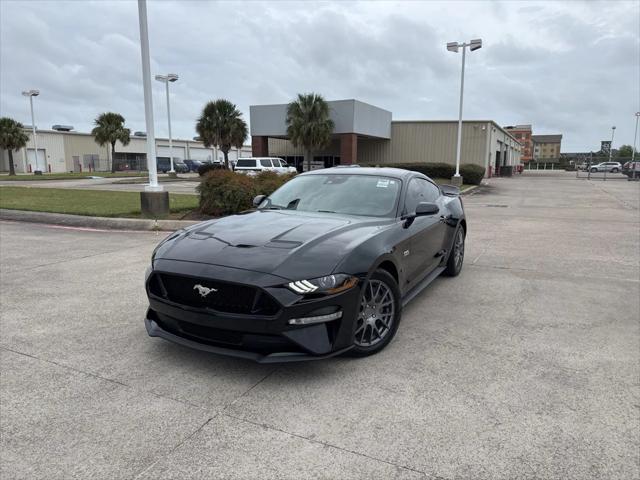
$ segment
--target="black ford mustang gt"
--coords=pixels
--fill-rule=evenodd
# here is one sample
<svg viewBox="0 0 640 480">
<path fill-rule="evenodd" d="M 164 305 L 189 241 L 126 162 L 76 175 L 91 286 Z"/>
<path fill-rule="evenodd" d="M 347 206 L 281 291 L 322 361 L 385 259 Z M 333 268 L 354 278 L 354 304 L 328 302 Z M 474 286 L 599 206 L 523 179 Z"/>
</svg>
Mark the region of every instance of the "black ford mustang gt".
<svg viewBox="0 0 640 480">
<path fill-rule="evenodd" d="M 261 195 L 254 200 L 257 210 L 198 224 L 176 232 L 165 239 L 155 250 L 146 277 L 146 288 L 150 304 L 145 321 L 148 333 L 187 346 L 216 353 L 252 359 L 264 363 L 326 358 L 346 352 L 358 356 L 372 355 L 384 348 L 393 338 L 399 325 L 402 307 L 441 273 L 454 276 L 460 272 L 463 260 L 466 224 L 463 206 L 456 187 L 439 186 L 420 173 L 392 168 L 359 168 L 337 167 L 300 174 L 268 197 Z"/>
</svg>

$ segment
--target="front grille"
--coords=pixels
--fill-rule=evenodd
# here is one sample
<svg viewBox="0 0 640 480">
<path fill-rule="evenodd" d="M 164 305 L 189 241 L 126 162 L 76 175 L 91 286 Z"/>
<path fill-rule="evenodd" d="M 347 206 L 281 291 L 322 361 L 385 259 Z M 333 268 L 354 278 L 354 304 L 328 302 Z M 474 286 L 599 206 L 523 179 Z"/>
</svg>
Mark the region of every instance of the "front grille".
<svg viewBox="0 0 640 480">
<path fill-rule="evenodd" d="M 212 309 L 219 312 L 241 314 L 263 315 L 267 316 L 276 314 L 279 310 L 279 305 L 270 295 L 258 288 L 250 286 L 178 275 L 162 273 L 157 273 L 150 279 L 149 288 L 152 294 L 179 304 L 192 307 L 206 309 Z M 215 289 L 203 296 L 201 293 L 206 293 L 208 289 Z"/>
</svg>

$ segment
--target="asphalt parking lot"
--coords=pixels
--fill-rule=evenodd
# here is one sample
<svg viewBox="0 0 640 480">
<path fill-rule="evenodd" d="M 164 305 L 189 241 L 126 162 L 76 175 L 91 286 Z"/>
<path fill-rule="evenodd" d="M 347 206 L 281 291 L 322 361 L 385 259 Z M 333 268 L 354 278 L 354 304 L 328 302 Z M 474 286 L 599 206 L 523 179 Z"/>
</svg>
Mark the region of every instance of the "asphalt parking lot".
<svg viewBox="0 0 640 480">
<path fill-rule="evenodd" d="M 0 223 L 1 300 L 0 347 L 0 477 L 56 479 L 258 478 L 475 479 L 632 479 L 640 477 L 640 237 L 640 184 L 636 182 L 579 180 L 569 173 L 490 180 L 488 186 L 465 198 L 469 224 L 466 262 L 460 277 L 439 279 L 407 307 L 397 337 L 381 354 L 365 359 L 336 358 L 328 361 L 269 366 L 197 352 L 147 336 L 142 321 L 146 305 L 142 278 L 154 245 L 162 238 L 153 233 L 90 231 L 8 222 Z"/>
</svg>

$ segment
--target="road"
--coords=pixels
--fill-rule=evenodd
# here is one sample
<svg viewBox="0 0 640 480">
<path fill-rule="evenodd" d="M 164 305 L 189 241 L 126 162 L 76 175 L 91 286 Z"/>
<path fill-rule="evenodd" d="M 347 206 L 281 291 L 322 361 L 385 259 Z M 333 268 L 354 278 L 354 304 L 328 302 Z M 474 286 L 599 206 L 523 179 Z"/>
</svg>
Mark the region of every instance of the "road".
<svg viewBox="0 0 640 480">
<path fill-rule="evenodd" d="M 489 186 L 464 199 L 470 221 L 466 262 L 460 277 L 439 279 L 407 307 L 397 336 L 384 352 L 366 359 L 337 358 L 321 362 L 268 366 L 193 351 L 147 336 L 142 321 L 146 305 L 142 277 L 154 246 L 162 237 L 153 233 L 86 231 L 31 224 L 0 222 L 1 303 L 0 374 L 0 478 L 85 479 L 231 478 L 442 479 L 639 479 L 640 424 L 639 237 L 639 183 L 585 181 L 566 175 L 491 179 Z"/>
</svg>

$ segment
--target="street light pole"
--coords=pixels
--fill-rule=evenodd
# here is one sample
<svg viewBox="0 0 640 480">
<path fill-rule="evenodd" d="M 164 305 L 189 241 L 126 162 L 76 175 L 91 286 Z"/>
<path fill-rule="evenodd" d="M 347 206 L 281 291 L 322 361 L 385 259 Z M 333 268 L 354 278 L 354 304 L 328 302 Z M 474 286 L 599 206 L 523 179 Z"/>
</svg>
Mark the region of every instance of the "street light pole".
<svg viewBox="0 0 640 480">
<path fill-rule="evenodd" d="M 609 149 L 609 162 L 611 162 L 612 161 L 613 143 L 616 126 L 612 126 L 612 132 L 611 143 Z M 604 181 L 606 181 L 607 175 L 608 165 L 605 165 L 604 172 Z"/>
<path fill-rule="evenodd" d="M 146 191 L 163 191 L 162 186 L 158 185 L 156 155 L 156 150 L 154 129 L 150 66 L 150 60 L 148 34 L 147 19 L 146 0 L 138 0 L 139 23 L 142 65 L 144 99 L 146 128 L 147 134 L 147 166 L 149 174 L 149 183 L 145 188 Z"/>
<path fill-rule="evenodd" d="M 612 160 L 613 143 L 616 126 L 612 126 L 612 131 L 611 144 L 609 150 L 609 162 L 613 161 Z"/>
<path fill-rule="evenodd" d="M 170 173 L 175 173 L 174 167 L 173 156 L 172 134 L 171 129 L 170 99 L 169 94 L 169 82 L 174 82 L 178 80 L 178 75 L 169 73 L 171 74 L 165 75 L 156 75 L 155 79 L 161 82 L 165 83 L 166 91 L 167 112 L 168 122 L 169 147 L 170 159 Z"/>
<path fill-rule="evenodd" d="M 633 148 L 631 161 L 633 162 L 635 157 L 636 145 L 638 133 L 638 126 L 640 118 L 640 112 L 635 112 L 636 121 Z"/>
<path fill-rule="evenodd" d="M 23 91 L 21 95 L 29 97 L 32 128 L 33 140 L 34 141 L 35 165 L 34 175 L 41 175 L 42 171 L 39 169 L 38 158 L 38 148 L 36 127 L 34 115 L 33 102 L 33 97 L 39 95 L 39 90 L 33 90 Z"/>
<path fill-rule="evenodd" d="M 140 37 L 144 99 L 147 136 L 147 164 L 149 175 L 149 184 L 145 186 L 145 191 L 140 192 L 141 206 L 141 212 L 143 216 L 157 219 L 166 217 L 169 213 L 169 194 L 158 184 L 156 151 L 153 114 L 149 46 L 147 20 L 146 0 L 138 0 L 138 5 Z"/>
<path fill-rule="evenodd" d="M 456 168 L 455 173 L 452 179 L 452 183 L 456 185 L 462 185 L 462 179 L 459 172 L 460 168 L 461 147 L 462 127 L 463 98 L 464 92 L 464 78 L 466 54 L 466 49 L 468 46 L 472 52 L 482 47 L 482 39 L 474 39 L 467 43 L 451 42 L 447 43 L 447 50 L 457 53 L 460 48 L 462 48 L 462 58 L 461 77 L 460 88 L 459 111 L 458 126 L 456 150 Z"/>
<path fill-rule="evenodd" d="M 458 131 L 457 136 L 456 159 L 456 166 L 455 177 L 460 177 L 459 171 L 461 151 L 462 122 L 463 103 L 464 87 L 464 76 L 465 66 L 466 50 L 466 46 L 463 46 L 462 51 L 462 63 L 461 74 L 460 91 L 459 108 Z"/>
</svg>

